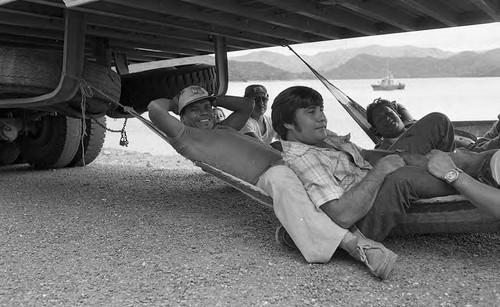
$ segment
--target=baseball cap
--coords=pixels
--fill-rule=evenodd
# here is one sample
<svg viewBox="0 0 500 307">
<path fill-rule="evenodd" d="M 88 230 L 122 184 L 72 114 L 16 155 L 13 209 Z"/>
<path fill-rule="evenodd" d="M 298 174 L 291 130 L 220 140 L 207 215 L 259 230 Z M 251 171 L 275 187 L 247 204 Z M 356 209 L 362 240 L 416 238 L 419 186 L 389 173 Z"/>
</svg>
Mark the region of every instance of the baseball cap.
<svg viewBox="0 0 500 307">
<path fill-rule="evenodd" d="M 268 97 L 267 89 L 263 86 L 262 85 L 254 84 L 255 85 L 250 85 L 246 87 L 244 96 L 247 97 Z"/>
<path fill-rule="evenodd" d="M 496 182 L 500 185 L 500 150 L 498 150 L 492 157 L 490 161 L 490 164 L 492 175 Z"/>
<path fill-rule="evenodd" d="M 195 102 L 206 99 L 212 102 L 216 97 L 208 94 L 208 93 L 203 87 L 194 85 L 185 88 L 180 92 L 178 105 L 179 115 L 185 107 Z"/>
</svg>

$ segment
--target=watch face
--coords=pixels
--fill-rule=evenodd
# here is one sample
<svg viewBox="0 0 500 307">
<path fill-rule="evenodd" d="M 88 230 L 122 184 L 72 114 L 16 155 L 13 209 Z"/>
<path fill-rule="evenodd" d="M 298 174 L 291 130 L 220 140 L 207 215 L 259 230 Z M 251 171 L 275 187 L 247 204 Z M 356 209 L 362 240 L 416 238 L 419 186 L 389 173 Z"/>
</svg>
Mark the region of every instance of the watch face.
<svg viewBox="0 0 500 307">
<path fill-rule="evenodd" d="M 454 182 L 458 177 L 459 173 L 458 171 L 453 169 L 453 170 L 448 171 L 445 175 L 445 180 L 449 182 L 450 183 Z"/>
</svg>

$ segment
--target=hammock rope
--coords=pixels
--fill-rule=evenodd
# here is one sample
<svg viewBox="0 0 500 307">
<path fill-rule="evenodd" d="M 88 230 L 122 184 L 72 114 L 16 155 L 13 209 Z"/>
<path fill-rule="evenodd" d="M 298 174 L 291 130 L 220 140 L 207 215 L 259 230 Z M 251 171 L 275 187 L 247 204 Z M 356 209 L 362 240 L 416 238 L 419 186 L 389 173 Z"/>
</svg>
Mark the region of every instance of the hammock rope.
<svg viewBox="0 0 500 307">
<path fill-rule="evenodd" d="M 380 138 L 377 136 L 370 130 L 371 126 L 367 120 L 366 111 L 363 107 L 356 102 L 334 85 L 318 72 L 288 45 L 284 45 L 293 53 L 308 67 L 311 71 L 323 84 L 330 92 L 334 97 L 355 121 L 375 144 L 379 142 Z"/>
</svg>

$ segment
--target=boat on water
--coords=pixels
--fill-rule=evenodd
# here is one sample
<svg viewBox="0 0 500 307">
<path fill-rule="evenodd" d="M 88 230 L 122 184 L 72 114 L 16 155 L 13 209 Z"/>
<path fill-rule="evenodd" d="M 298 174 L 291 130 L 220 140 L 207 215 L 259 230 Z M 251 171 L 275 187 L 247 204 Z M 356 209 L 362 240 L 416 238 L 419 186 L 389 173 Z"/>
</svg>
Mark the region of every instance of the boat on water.
<svg viewBox="0 0 500 307">
<path fill-rule="evenodd" d="M 392 73 L 388 70 L 387 71 L 386 76 L 376 84 L 371 85 L 374 91 L 379 91 L 400 90 L 406 89 L 405 88 L 405 84 L 400 82 L 396 82 L 393 77 Z"/>
</svg>

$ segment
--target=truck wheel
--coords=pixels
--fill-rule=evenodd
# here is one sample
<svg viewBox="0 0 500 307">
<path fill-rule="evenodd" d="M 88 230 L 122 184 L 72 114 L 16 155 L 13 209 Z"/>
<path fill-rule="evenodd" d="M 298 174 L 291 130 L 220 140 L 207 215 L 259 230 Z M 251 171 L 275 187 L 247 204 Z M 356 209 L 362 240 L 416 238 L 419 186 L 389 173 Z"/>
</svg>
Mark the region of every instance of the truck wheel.
<svg viewBox="0 0 500 307">
<path fill-rule="evenodd" d="M 62 115 L 45 116 L 40 120 L 35 122 L 29 133 L 18 136 L 18 142 L 21 154 L 26 161 L 34 168 L 39 169 L 59 168 L 67 166 L 75 156 L 80 143 L 81 125 L 81 120 L 72 118 Z"/>
<path fill-rule="evenodd" d="M 14 142 L 0 141 L 0 166 L 3 166 L 12 164 L 18 159 L 20 152 L 17 142 Z"/>
<path fill-rule="evenodd" d="M 31 49 L 0 47 L 0 98 L 19 98 L 40 95 L 48 93 L 55 89 L 59 83 L 62 66 L 62 54 L 58 53 L 42 51 L 38 51 Z M 101 114 L 105 113 L 107 109 L 117 107 L 111 102 L 118 102 L 121 89 L 121 84 L 120 77 L 117 73 L 106 67 L 89 62 L 85 62 L 83 74 L 82 78 L 93 87 L 100 91 L 93 90 L 91 98 L 87 98 L 87 112 L 94 114 Z M 81 101 L 81 94 L 77 93 L 70 101 L 60 103 L 71 105 L 73 109 L 79 108 Z"/>
<path fill-rule="evenodd" d="M 210 94 L 214 94 L 217 90 L 215 66 L 206 64 L 191 64 L 157 69 L 122 75 L 122 83 L 120 99 L 121 104 L 132 107 L 139 113 L 145 112 L 149 103 L 153 100 L 159 98 L 171 98 L 178 94 L 184 88 L 191 85 L 199 85 L 206 89 Z M 110 111 L 107 115 L 114 118 L 123 117 L 123 113 Z"/>
<path fill-rule="evenodd" d="M 98 156 L 102 148 L 105 139 L 106 129 L 106 117 L 101 117 L 96 119 L 86 119 L 86 134 L 83 138 L 83 148 L 81 138 L 80 140 L 80 144 L 76 153 L 74 157 L 68 166 L 72 167 L 75 166 L 82 166 L 87 165 L 94 161 Z"/>
</svg>

